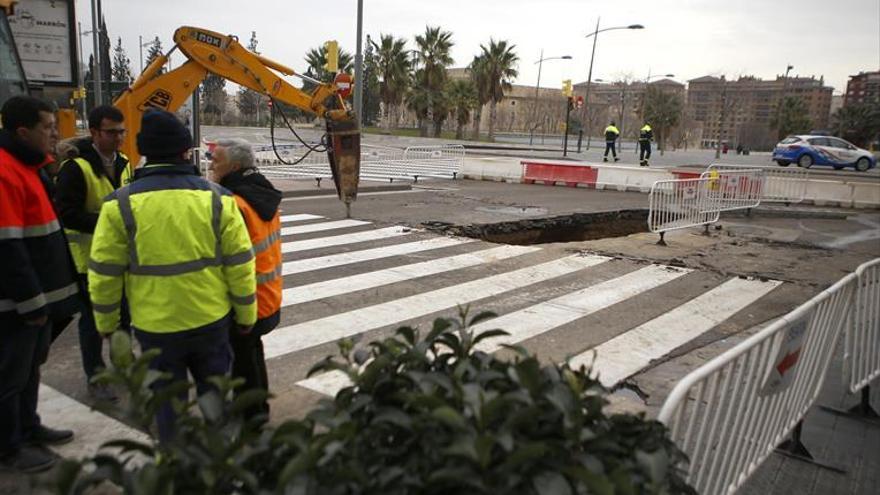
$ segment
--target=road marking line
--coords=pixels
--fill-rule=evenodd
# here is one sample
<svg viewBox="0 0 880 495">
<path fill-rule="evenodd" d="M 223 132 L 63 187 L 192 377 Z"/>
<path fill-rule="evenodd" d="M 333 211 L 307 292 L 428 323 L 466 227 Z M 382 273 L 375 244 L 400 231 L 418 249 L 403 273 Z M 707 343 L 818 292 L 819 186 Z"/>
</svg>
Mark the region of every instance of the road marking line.
<svg viewBox="0 0 880 495">
<path fill-rule="evenodd" d="M 321 219 L 326 218 L 320 215 L 304 214 L 294 214 L 292 215 L 285 215 L 280 217 L 281 223 L 287 223 L 303 221 Z"/>
<path fill-rule="evenodd" d="M 285 236 L 297 234 L 303 234 L 352 227 L 372 224 L 370 223 L 372 222 L 348 219 L 346 220 L 342 220 L 303 225 L 290 227 L 281 228 L 281 235 Z"/>
<path fill-rule="evenodd" d="M 356 243 L 391 238 L 406 235 L 416 230 L 398 226 L 384 228 L 341 235 L 287 242 L 282 244 L 282 253 L 296 252 L 322 248 Z"/>
<path fill-rule="evenodd" d="M 327 268 L 407 254 L 454 246 L 475 241 L 471 239 L 446 237 L 435 237 L 427 239 L 388 246 L 325 256 L 292 261 L 283 263 L 283 275 L 297 274 Z"/>
<path fill-rule="evenodd" d="M 472 253 L 468 253 L 369 272 L 351 276 L 327 280 L 306 285 L 284 289 L 282 297 L 282 306 L 289 306 L 348 293 L 382 286 L 426 276 L 502 260 L 541 250 L 541 248 L 505 245 Z"/>
<path fill-rule="evenodd" d="M 756 301 L 780 285 L 780 281 L 765 282 L 735 278 L 658 317 L 603 343 L 595 348 L 596 358 L 594 362 L 592 348 L 570 359 L 573 368 L 593 364 L 593 372 L 605 386 L 611 387 L 643 369 L 651 363 L 713 328 Z"/>
<path fill-rule="evenodd" d="M 147 434 L 85 405 L 49 386 L 41 383 L 39 390 L 38 410 L 43 423 L 52 427 L 73 430 L 75 435 L 72 442 L 58 446 L 52 446 L 52 450 L 62 456 L 72 458 L 80 458 L 94 455 L 102 444 L 110 440 L 123 439 L 148 442 L 149 438 Z"/>
<path fill-rule="evenodd" d="M 539 335 L 660 286 L 691 272 L 691 270 L 674 268 L 657 265 L 652 265 L 601 283 L 510 313 L 476 325 L 471 329 L 476 333 L 495 328 L 499 328 L 511 334 L 481 341 L 475 348 L 484 352 L 491 353 L 501 348 L 504 344 L 511 345 Z M 297 382 L 298 385 L 329 396 L 335 396 L 338 391 L 351 384 L 346 374 L 338 371 L 330 371 Z"/>
<path fill-rule="evenodd" d="M 482 341 L 477 345 L 478 349 L 488 353 L 497 351 L 503 344 L 515 344 L 544 333 L 555 328 L 584 317 L 669 282 L 689 273 L 691 270 L 674 268 L 658 265 L 652 265 L 607 281 L 523 309 L 479 324 L 471 328 L 476 332 L 499 328 L 511 334 Z"/>
<path fill-rule="evenodd" d="M 263 338 L 266 359 L 272 358 L 408 320 L 514 290 L 578 271 L 608 261 L 608 257 L 590 256 L 571 256 L 497 275 L 403 298 L 274 330 Z"/>
</svg>

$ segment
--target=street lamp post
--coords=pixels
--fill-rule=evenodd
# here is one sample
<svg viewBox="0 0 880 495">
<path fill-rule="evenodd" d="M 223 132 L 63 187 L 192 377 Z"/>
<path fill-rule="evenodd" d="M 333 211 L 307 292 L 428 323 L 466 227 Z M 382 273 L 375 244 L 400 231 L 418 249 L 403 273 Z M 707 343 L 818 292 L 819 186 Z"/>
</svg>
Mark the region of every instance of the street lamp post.
<svg viewBox="0 0 880 495">
<path fill-rule="evenodd" d="M 599 33 L 612 30 L 623 29 L 644 29 L 644 26 L 640 24 L 634 24 L 626 26 L 622 26 L 599 29 L 600 19 L 598 17 L 596 27 L 593 33 L 588 34 L 585 38 L 593 37 L 593 44 L 589 68 L 586 93 L 584 105 L 585 114 L 589 112 L 589 100 L 591 85 L 591 79 L 596 47 L 597 37 Z M 589 118 L 587 118 L 587 140 L 586 149 L 590 149 L 591 135 L 591 123 Z"/>
<path fill-rule="evenodd" d="M 142 36 L 139 35 L 140 66 L 140 70 L 142 73 L 144 69 L 143 52 L 143 48 L 147 46 L 152 46 L 156 44 L 156 38 L 153 39 L 145 43 L 142 40 Z"/>
<path fill-rule="evenodd" d="M 538 98 L 540 85 L 542 66 L 543 61 L 548 60 L 569 60 L 573 57 L 567 55 L 543 58 L 543 48 L 538 62 L 534 62 L 539 65 L 537 81 L 535 91 L 533 115 L 533 120 L 537 122 L 538 110 Z M 530 131 L 530 140 L 529 144 L 532 145 L 532 134 Z M 533 127 L 532 131 L 534 131 Z"/>
<path fill-rule="evenodd" d="M 777 110 L 777 137 L 779 141 L 785 137 L 781 134 L 782 126 L 781 117 L 787 94 L 787 89 L 790 71 L 795 67 L 789 64 L 786 69 L 786 71 L 783 80 L 783 89 L 781 98 L 780 103 Z"/>
</svg>

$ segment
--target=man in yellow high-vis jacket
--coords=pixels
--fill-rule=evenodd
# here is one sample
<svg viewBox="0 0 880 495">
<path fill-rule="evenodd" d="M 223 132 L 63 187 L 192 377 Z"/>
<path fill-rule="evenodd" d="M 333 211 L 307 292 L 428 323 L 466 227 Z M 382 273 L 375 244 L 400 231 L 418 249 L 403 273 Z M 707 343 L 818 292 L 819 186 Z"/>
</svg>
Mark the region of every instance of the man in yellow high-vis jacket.
<svg viewBox="0 0 880 495">
<path fill-rule="evenodd" d="M 102 207 L 92 242 L 89 266 L 89 284 L 97 329 L 103 334 L 113 333 L 119 326 L 123 286 L 131 309 L 131 328 L 144 350 L 158 348 L 163 352 L 150 364 L 153 369 L 170 373 L 174 381 L 186 379 L 187 371 L 194 377 L 199 395 L 210 390 L 209 377 L 226 374 L 230 367 L 229 330 L 233 324 L 247 331 L 257 320 L 255 263 L 250 238 L 233 196 L 229 191 L 200 177 L 190 161 L 193 137 L 172 113 L 155 110 L 144 114 L 137 139 L 138 151 L 146 157 L 146 164 L 136 170 L 133 181 L 109 196 Z M 175 416 L 169 403 L 157 415 L 160 440 L 167 441 L 173 437 Z M 155 388 L 164 387 L 167 381 L 154 383 Z"/>
<path fill-rule="evenodd" d="M 92 237 L 104 198 L 119 187 L 123 176 L 130 165 L 129 160 L 120 150 L 126 132 L 123 113 L 111 105 L 101 105 L 92 110 L 88 117 L 90 137 L 77 140 L 73 144 L 77 156 L 63 162 L 56 178 L 55 201 L 83 292 L 83 308 L 78 323 L 80 351 L 89 394 L 95 399 L 101 401 L 116 401 L 116 396 L 106 384 L 92 383 L 91 378 L 105 365 L 102 355 L 102 340 L 96 329 L 88 296 L 87 269 Z"/>
</svg>

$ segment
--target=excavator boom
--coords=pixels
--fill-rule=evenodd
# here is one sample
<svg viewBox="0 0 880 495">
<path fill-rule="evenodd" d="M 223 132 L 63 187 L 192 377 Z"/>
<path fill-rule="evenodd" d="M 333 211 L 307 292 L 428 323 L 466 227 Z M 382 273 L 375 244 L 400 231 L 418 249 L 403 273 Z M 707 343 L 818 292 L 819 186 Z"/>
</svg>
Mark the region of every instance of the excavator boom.
<svg viewBox="0 0 880 495">
<path fill-rule="evenodd" d="M 236 37 L 185 25 L 174 32 L 175 47 L 168 54 L 178 49 L 188 58 L 184 64 L 171 71 L 160 73 L 168 59 L 166 54 L 156 58 L 132 85 L 121 94 L 113 104 L 124 113 L 128 132 L 122 149 L 136 164 L 139 159 L 136 146 L 136 136 L 140 129 L 141 114 L 149 108 L 156 108 L 173 112 L 179 110 L 210 72 L 268 97 L 274 102 L 290 105 L 325 119 L 328 132 L 328 152 L 332 171 L 340 199 L 348 206 L 356 198 L 360 155 L 360 133 L 354 113 L 347 109 L 341 90 L 335 83 L 320 83 L 309 93 L 293 86 L 275 72 L 287 75 L 298 75 L 294 70 L 277 62 L 249 51 L 239 43 Z M 273 103 L 273 112 L 280 111 Z"/>
</svg>

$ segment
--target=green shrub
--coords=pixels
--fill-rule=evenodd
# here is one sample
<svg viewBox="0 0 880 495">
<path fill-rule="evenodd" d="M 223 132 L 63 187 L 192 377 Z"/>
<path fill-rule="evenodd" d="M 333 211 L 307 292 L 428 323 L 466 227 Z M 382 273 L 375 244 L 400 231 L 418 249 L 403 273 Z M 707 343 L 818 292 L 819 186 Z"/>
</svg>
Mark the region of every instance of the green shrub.
<svg viewBox="0 0 880 495">
<path fill-rule="evenodd" d="M 309 374 L 330 371 L 346 373 L 353 384 L 319 405 L 303 420 L 290 420 L 275 427 L 257 420 L 245 421 L 239 413 L 266 395 L 250 391 L 232 401 L 220 400 L 240 383 L 223 377 L 213 380 L 221 392 L 202 395 L 195 403 L 175 404 L 181 414 L 176 439 L 166 445 L 121 441 L 108 443 L 123 450 L 123 455 L 99 454 L 82 462 L 66 460 L 54 481 L 57 493 L 75 493 L 108 481 L 133 494 L 209 493 L 370 494 L 663 494 L 696 493 L 685 483 L 682 468 L 687 459 L 669 439 L 664 425 L 640 416 L 604 413 L 606 390 L 583 369 L 575 370 L 565 365 L 543 366 L 522 348 L 510 347 L 516 356 L 508 361 L 473 349 L 480 340 L 504 334 L 500 329 L 475 335 L 467 328 L 494 315 L 485 312 L 469 321 L 464 311 L 457 320 L 437 319 L 424 337 L 415 328 L 401 327 L 393 336 L 356 350 L 352 341 L 341 341 L 339 356 L 321 361 Z M 113 335 L 113 367 L 102 378 L 125 387 L 131 396 L 130 417 L 139 424 L 147 425 L 159 404 L 179 389 L 156 396 L 147 387 L 160 376 L 146 369 L 150 354 L 134 358 L 126 334 Z"/>
</svg>

